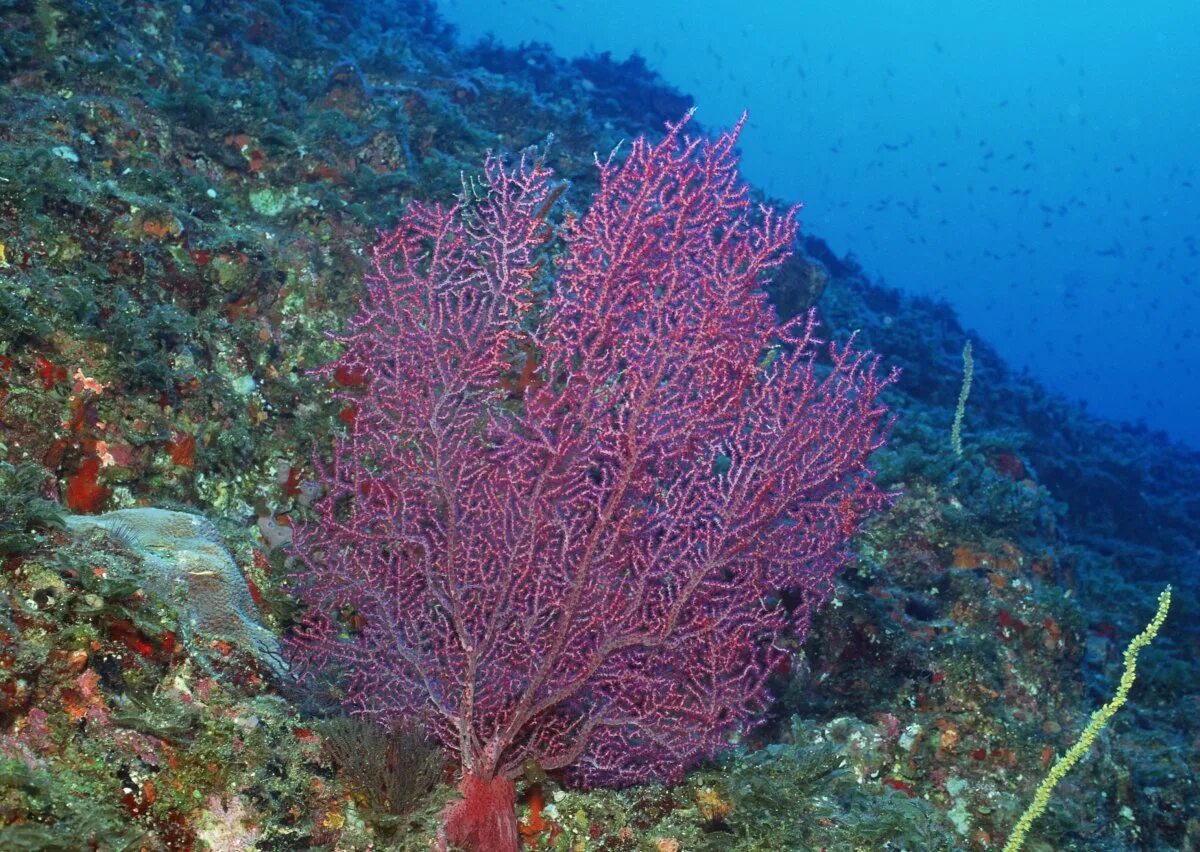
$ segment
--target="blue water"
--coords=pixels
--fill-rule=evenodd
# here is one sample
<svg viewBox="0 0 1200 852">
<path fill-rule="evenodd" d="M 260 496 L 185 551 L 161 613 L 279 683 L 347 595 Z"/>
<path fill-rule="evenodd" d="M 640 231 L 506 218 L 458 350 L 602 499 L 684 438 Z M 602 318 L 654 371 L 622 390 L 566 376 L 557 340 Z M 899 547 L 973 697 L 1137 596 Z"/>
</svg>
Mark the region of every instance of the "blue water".
<svg viewBox="0 0 1200 852">
<path fill-rule="evenodd" d="M 664 0 L 442 0 L 440 7 L 468 42 L 492 32 L 505 45 L 544 40 L 566 57 L 607 50 L 619 59 L 637 51 L 671 83 L 696 98 L 699 120 L 712 128 L 731 125 L 745 108 L 751 112 L 743 143 L 747 178 L 779 198 L 804 201 L 803 226 L 889 285 L 949 300 L 972 332 L 994 344 L 1010 363 L 1104 416 L 1147 424 L 1200 448 L 1200 4 L 1192 0 L 1060 0 L 1054 3 L 842 0 L 813 3 L 748 0 L 741 3 Z"/>
</svg>

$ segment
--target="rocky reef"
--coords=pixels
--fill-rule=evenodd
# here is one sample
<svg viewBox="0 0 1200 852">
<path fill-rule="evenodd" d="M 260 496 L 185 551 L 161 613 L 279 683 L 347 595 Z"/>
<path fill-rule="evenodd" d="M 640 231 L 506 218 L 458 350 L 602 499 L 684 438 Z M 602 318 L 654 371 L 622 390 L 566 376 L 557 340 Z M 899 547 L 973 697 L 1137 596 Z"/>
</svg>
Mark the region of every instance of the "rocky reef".
<svg viewBox="0 0 1200 852">
<path fill-rule="evenodd" d="M 297 621 L 287 548 L 292 523 L 314 500 L 314 465 L 353 418 L 334 393 L 356 386 L 353 373 L 315 374 L 339 352 L 332 338 L 359 302 L 365 249 L 410 198 L 443 200 L 462 191 L 487 151 L 541 145 L 577 211 L 594 189 L 593 156 L 638 133 L 657 134 L 691 102 L 640 61 L 562 61 L 547 47 L 460 46 L 429 3 L 244 0 L 0 0 L 0 849 L 428 849 L 455 779 L 418 731 L 357 728 L 337 710 L 338 683 L 300 690 L 279 657 L 280 642 Z M 1173 614 L 1144 656 L 1131 699 L 1035 826 L 1026 849 L 1188 849 L 1200 844 L 1200 641 L 1196 583 L 1200 533 L 1200 456 L 1143 429 L 1100 421 L 1009 370 L 985 341 L 973 340 L 975 369 L 958 454 L 950 442 L 967 335 L 947 305 L 896 293 L 807 233 L 769 294 L 784 317 L 816 304 L 831 336 L 860 328 L 859 340 L 904 373 L 887 398 L 899 420 L 875 463 L 896 501 L 854 541 L 855 559 L 780 679 L 767 722 L 677 785 L 582 791 L 531 765 L 518 784 L 520 832 L 528 848 L 572 850 L 999 849 L 1049 766 L 1114 690 L 1126 642 L 1144 626 L 1165 583 L 1176 585 Z M 716 126 L 737 116 L 696 116 Z"/>
</svg>

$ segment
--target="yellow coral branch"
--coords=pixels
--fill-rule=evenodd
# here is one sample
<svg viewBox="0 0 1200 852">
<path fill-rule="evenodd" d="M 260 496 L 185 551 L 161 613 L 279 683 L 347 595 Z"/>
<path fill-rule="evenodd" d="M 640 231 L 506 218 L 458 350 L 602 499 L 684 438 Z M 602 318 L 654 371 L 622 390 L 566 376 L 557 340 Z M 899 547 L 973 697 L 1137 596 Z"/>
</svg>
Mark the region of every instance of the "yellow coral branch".
<svg viewBox="0 0 1200 852">
<path fill-rule="evenodd" d="M 1171 600 L 1171 588 L 1169 584 L 1159 596 L 1157 612 L 1145 629 L 1134 638 L 1124 652 L 1124 669 L 1115 694 L 1111 700 L 1092 714 L 1089 723 L 1073 746 L 1056 762 L 1038 788 L 1032 801 L 1015 826 L 1004 848 L 1004 852 L 1018 852 L 1021 848 L 1032 823 L 1046 810 L 1051 792 L 1059 782 L 1086 753 L 1100 732 L 1125 702 L 1136 677 L 1136 665 L 1139 652 L 1155 638 L 1168 613 Z"/>
<path fill-rule="evenodd" d="M 971 389 L 973 374 L 973 361 L 971 340 L 967 340 L 962 353 L 963 365 L 963 378 L 952 427 L 951 436 L 952 448 L 956 456 L 961 458 L 963 453 L 961 433 L 967 400 Z"/>
</svg>

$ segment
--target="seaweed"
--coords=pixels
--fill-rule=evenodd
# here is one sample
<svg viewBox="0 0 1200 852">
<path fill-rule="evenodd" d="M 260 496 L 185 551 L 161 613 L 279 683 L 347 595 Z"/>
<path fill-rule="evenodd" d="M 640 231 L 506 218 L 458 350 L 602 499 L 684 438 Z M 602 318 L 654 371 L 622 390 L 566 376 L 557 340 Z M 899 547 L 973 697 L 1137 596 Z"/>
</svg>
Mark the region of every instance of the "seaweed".
<svg viewBox="0 0 1200 852">
<path fill-rule="evenodd" d="M 0 805 L 0 848 L 7 850 L 38 850 L 42 852 L 72 852 L 84 848 L 103 850 L 122 850 L 139 848 L 145 833 L 130 822 L 117 806 L 99 797 L 85 794 L 91 785 L 82 777 L 59 765 L 52 772 L 30 766 L 18 759 L 0 757 Z"/>
<path fill-rule="evenodd" d="M 435 787 L 440 777 L 442 762 L 440 750 L 419 731 L 411 726 L 401 725 L 386 728 L 373 720 L 350 716 L 341 716 L 321 724 L 320 731 L 324 734 L 326 751 L 360 797 L 373 821 L 379 823 L 396 823 L 395 817 L 401 817 L 413 810 Z"/>
<path fill-rule="evenodd" d="M 15 466 L 5 461 L 0 461 L 0 557 L 29 552 L 45 542 L 44 531 L 65 527 L 62 506 L 41 496 L 41 490 L 49 474 L 43 467 L 33 462 L 23 462 Z"/>
</svg>

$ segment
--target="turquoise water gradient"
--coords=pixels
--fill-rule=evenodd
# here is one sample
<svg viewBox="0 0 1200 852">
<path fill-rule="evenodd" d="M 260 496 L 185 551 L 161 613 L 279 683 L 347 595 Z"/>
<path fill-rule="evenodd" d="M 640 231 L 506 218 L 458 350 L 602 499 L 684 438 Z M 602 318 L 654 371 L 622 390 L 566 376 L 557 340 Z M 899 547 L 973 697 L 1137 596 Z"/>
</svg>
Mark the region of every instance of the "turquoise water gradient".
<svg viewBox="0 0 1200 852">
<path fill-rule="evenodd" d="M 743 142 L 746 175 L 779 197 L 804 201 L 803 226 L 842 252 L 852 252 L 870 273 L 892 286 L 949 299 L 972 331 L 992 342 L 1010 362 L 1106 416 L 1141 421 L 1200 447 L 1200 25 L 1197 0 L 967 2 L 832 0 L 825 2 L 684 2 L 672 0 L 442 0 L 440 7 L 468 41 L 492 31 L 504 43 L 545 40 L 566 56 L 607 49 L 620 59 L 637 50 L 669 81 L 697 98 L 700 119 L 712 127 L 727 126 L 747 107 L 752 115 Z"/>
</svg>

